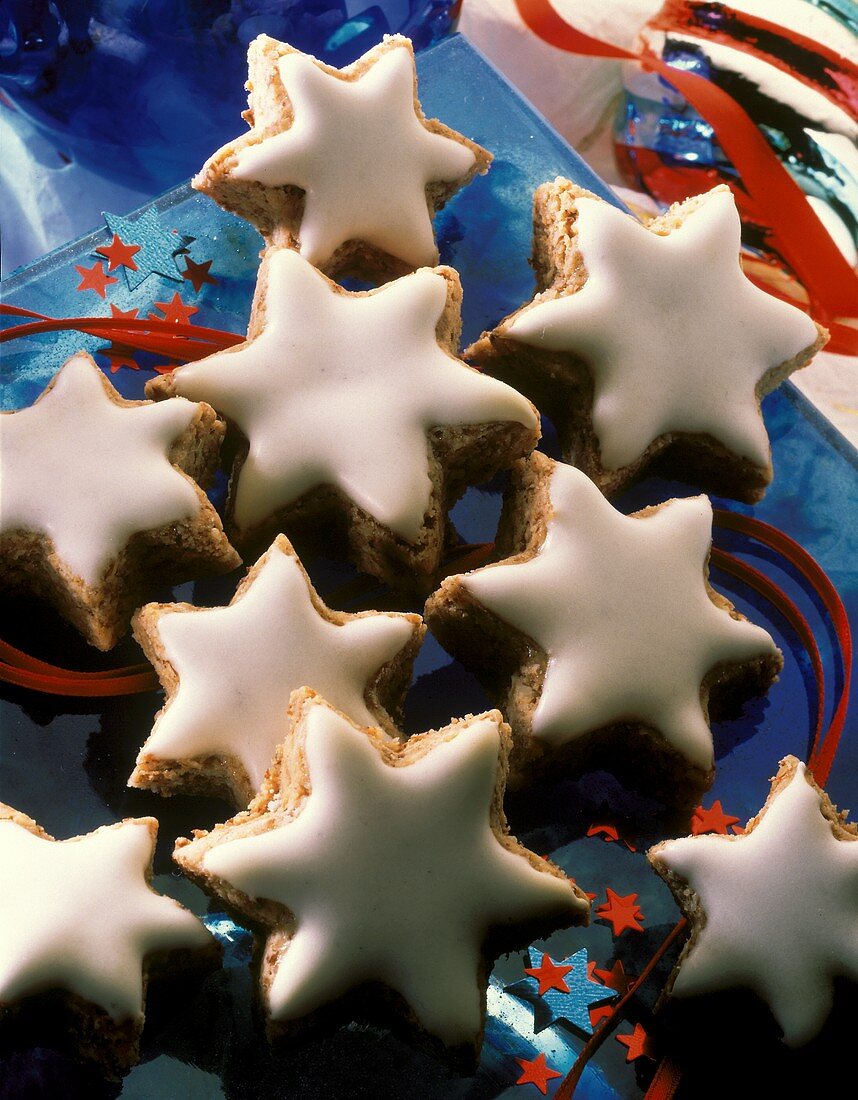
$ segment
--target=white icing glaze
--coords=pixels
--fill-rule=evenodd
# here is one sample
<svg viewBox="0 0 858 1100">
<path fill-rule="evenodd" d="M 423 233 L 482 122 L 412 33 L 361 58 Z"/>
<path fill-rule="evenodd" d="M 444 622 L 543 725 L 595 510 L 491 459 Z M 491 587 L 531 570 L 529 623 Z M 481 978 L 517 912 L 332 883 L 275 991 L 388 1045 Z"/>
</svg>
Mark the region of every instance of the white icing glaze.
<svg viewBox="0 0 858 1100">
<path fill-rule="evenodd" d="M 52 388 L 31 407 L 0 417 L 0 466 L 3 470 L 0 497 L 0 533 L 27 528 L 47 535 L 65 565 L 88 585 L 98 584 L 131 535 L 195 517 L 201 505 L 190 479 L 169 464 L 168 449 L 190 424 L 197 408 L 186 400 L 130 407 L 117 406 L 104 390 L 99 369 L 87 356 L 77 355 L 64 364 Z"/>
<path fill-rule="evenodd" d="M 228 607 L 160 614 L 156 627 L 165 655 L 179 677 L 178 691 L 156 722 L 151 735 L 141 751 L 138 764 L 147 756 L 175 759 L 225 755 L 239 758 L 254 789 L 259 787 L 285 731 L 286 712 L 292 690 L 309 686 L 364 727 L 379 724 L 367 707 L 363 694 L 376 673 L 408 643 L 416 628 L 412 617 L 396 613 L 353 616 L 340 626 L 323 618 L 312 603 L 310 583 L 284 542 L 273 545 L 258 573 L 240 597 Z"/>
<path fill-rule="evenodd" d="M 173 373 L 178 394 L 208 401 L 238 425 L 251 444 L 234 493 L 234 517 L 239 528 L 253 528 L 309 490 L 324 484 L 335 484 L 368 513 L 408 541 L 418 540 L 430 497 L 428 427 L 509 420 L 535 427 L 537 419 L 528 401 L 511 388 L 473 370 L 440 348 L 435 328 L 445 308 L 448 284 L 442 274 L 424 268 L 366 295 L 342 293 L 295 252 L 281 248 L 265 254 L 262 286 L 268 278 L 264 328 L 260 335 L 237 348 L 180 368 Z"/>
<path fill-rule="evenodd" d="M 741 987 L 752 990 L 770 1006 L 788 1045 L 799 1046 L 817 1035 L 832 1008 L 833 978 L 840 974 L 858 982 L 858 842 L 837 839 L 822 812 L 819 796 L 805 779 L 805 764 L 799 764 L 792 780 L 773 797 L 759 825 L 741 837 L 704 836 L 675 839 L 660 845 L 656 853 L 669 869 L 686 880 L 699 897 L 707 921 L 682 963 L 672 993 L 681 997 Z"/>
<path fill-rule="evenodd" d="M 495 718 L 475 719 L 412 765 L 387 766 L 366 736 L 319 700 L 304 710 L 311 793 L 296 818 L 254 836 L 223 843 L 204 854 L 204 868 L 254 897 L 281 901 L 297 918 L 296 934 L 279 957 L 268 997 L 271 1016 L 281 1021 L 299 1018 L 365 981 L 378 979 L 403 994 L 424 1028 L 448 1043 L 473 1041 L 481 1026 L 481 998 L 477 983 L 483 941 L 490 927 L 563 914 L 583 913 L 587 907 L 568 882 L 536 869 L 523 857 L 504 849 L 490 829 L 489 812 L 498 764 L 499 732 Z"/>
<path fill-rule="evenodd" d="M 576 198 L 578 244 L 588 276 L 581 290 L 529 306 L 498 331 L 526 344 L 560 352 L 575 352 L 586 359 L 594 377 L 593 424 L 604 468 L 614 470 L 635 462 L 650 443 L 667 432 L 708 433 L 733 452 L 759 466 L 769 466 L 770 450 L 756 395 L 756 386 L 767 371 L 815 343 L 817 328 L 806 314 L 753 286 L 739 267 L 740 223 L 732 195 L 726 188 L 716 188 L 668 236 L 659 236 L 609 204 L 596 199 Z"/>
<path fill-rule="evenodd" d="M 700 682 L 717 663 L 745 660 L 777 651 L 767 632 L 745 621 L 737 621 L 709 600 L 703 574 L 711 539 L 712 507 L 704 496 L 669 502 L 644 518 L 627 517 L 612 507 L 589 479 L 574 467 L 557 463 L 550 479 L 551 510 L 546 538 L 534 557 L 526 562 L 491 565 L 465 575 L 461 582 L 485 607 L 533 639 L 548 654 L 548 666 L 533 718 L 533 735 L 550 745 L 562 745 L 585 733 L 619 720 L 638 720 L 653 728 L 694 765 L 708 771 L 713 765 L 712 737 L 700 700 Z"/>
<path fill-rule="evenodd" d="M 11 1002 L 46 990 L 62 989 L 100 1006 L 116 1021 L 141 1014 L 143 1007 L 142 964 L 149 951 L 205 946 L 211 939 L 203 925 L 176 901 L 151 891 L 145 878 L 154 843 L 147 824 L 128 820 L 69 841 L 49 841 L 8 819 L 0 820 L 0 865 L 3 871 L 3 888 L 0 892 L 0 1002 Z"/>
<path fill-rule="evenodd" d="M 416 113 L 414 105 L 415 68 L 411 50 L 404 44 L 385 51 L 358 80 L 348 81 L 325 71 L 313 58 L 293 52 L 279 59 L 279 76 L 292 104 L 294 118 L 290 128 L 239 149 L 231 174 L 237 179 L 257 181 L 268 186 L 295 185 L 307 192 L 300 230 L 300 253 L 312 264 L 323 264 L 346 241 L 363 240 L 415 267 L 433 265 L 438 259 L 425 187 L 432 182 L 452 182 L 465 176 L 474 167 L 474 153 L 460 142 L 428 130 Z M 263 117 L 256 121 L 260 129 L 277 121 Z"/>
</svg>

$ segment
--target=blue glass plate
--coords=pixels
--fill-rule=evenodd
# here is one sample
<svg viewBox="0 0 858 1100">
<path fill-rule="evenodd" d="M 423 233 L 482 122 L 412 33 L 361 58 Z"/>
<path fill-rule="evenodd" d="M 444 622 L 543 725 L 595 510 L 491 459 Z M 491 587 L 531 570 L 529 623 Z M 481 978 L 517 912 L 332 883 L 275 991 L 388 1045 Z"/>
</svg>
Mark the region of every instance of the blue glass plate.
<svg viewBox="0 0 858 1100">
<path fill-rule="evenodd" d="M 560 1022 L 534 1034 L 532 1009 L 504 988 L 523 977 L 523 957 L 500 960 L 488 988 L 489 1019 L 481 1065 L 475 1078 L 454 1078 L 440 1065 L 376 1030 L 357 1025 L 271 1055 L 252 1018 L 248 934 L 208 907 L 204 895 L 172 869 L 172 839 L 224 819 L 226 807 L 218 801 L 186 797 L 165 800 L 124 786 L 161 699 L 157 693 L 105 701 L 69 700 L 7 688 L 2 703 L 0 797 L 38 819 L 54 836 L 69 837 L 126 816 L 155 815 L 162 823 L 155 885 L 204 915 L 227 949 L 225 967 L 188 995 L 150 1013 L 141 1063 L 116 1087 L 49 1051 L 4 1051 L 0 1057 L 0 1095 L 115 1097 L 322 1097 L 464 1097 L 538 1097 L 534 1084 L 517 1085 L 521 1060 L 545 1053 L 548 1066 L 565 1075 L 585 1041 L 582 1034 Z M 459 270 L 464 287 L 464 342 L 468 342 L 530 296 L 531 193 L 538 183 L 562 173 L 613 202 L 609 189 L 483 58 L 456 36 L 418 57 L 424 110 L 479 141 L 496 154 L 492 170 L 455 197 L 437 218 L 442 260 Z M 506 800 L 512 830 L 533 849 L 556 860 L 601 902 L 608 886 L 621 895 L 636 893 L 645 929 L 614 936 L 606 923 L 555 935 L 543 946 L 558 960 L 584 947 L 601 968 L 621 959 L 628 974 L 637 975 L 679 916 L 671 897 L 642 857 L 650 842 L 688 830 L 661 806 L 623 790 L 608 774 L 594 773 L 574 782 L 558 777 Z M 198 309 L 193 322 L 244 333 L 262 241 L 249 226 L 183 186 L 148 207 L 146 240 L 167 250 L 184 248 L 198 264 L 210 259 L 215 282 L 196 292 L 180 275 L 184 259 L 131 290 L 121 271 L 104 299 L 78 288 L 77 266 L 91 267 L 110 236 L 104 229 L 56 252 L 4 283 L 6 302 L 53 316 L 110 315 L 109 304 L 147 314 L 177 293 Z M 788 383 L 766 400 L 763 409 L 773 445 L 775 480 L 762 505 L 742 509 L 782 528 L 813 554 L 836 584 L 855 619 L 857 454 Z M 714 728 L 719 772 L 705 805 L 715 799 L 743 822 L 759 809 L 780 756 L 790 752 L 807 757 L 814 704 L 813 678 L 801 644 L 776 612 L 730 577 L 714 573 L 714 580 L 748 615 L 771 630 L 785 654 L 785 672 L 766 700 L 748 704 L 741 717 Z M 475 681 L 430 639 L 418 659 L 406 710 L 408 732 L 444 724 L 452 715 L 482 710 L 488 703 Z M 32 653 L 73 669 L 139 661 L 139 651 L 128 641 L 105 660 L 48 611 L 29 603 L 4 600 L 3 638 Z M 4 347 L 5 406 L 28 405 L 69 355 L 81 346 L 97 354 L 105 342 L 69 331 L 14 342 Z M 577 1095 L 584 1098 L 638 1097 L 656 1066 L 646 1056 L 629 1065 L 626 1047 L 610 1037 L 587 1069 Z M 469 492 L 453 513 L 462 537 L 472 541 L 493 539 L 500 502 L 500 484 Z M 829 682 L 836 682 L 833 640 L 817 605 L 788 570 L 769 555 L 760 566 L 797 601 L 815 628 Z M 858 741 L 854 727 L 846 730 L 829 786 L 833 799 L 848 806 L 858 790 Z M 636 1022 L 659 1034 L 651 1013 L 673 954 L 641 991 L 618 1033 L 628 1034 Z M 626 510 L 693 491 L 693 487 L 649 479 L 621 500 Z M 182 587 L 180 597 L 207 604 L 228 602 L 236 577 Z M 110 376 L 126 396 L 139 397 L 152 370 L 123 368 Z M 351 574 L 341 563 L 307 562 L 322 593 Z M 592 825 L 614 823 L 634 846 L 586 835 Z M 786 1057 L 775 1042 L 760 1040 L 759 1056 L 766 1065 Z M 709 1050 L 730 1071 L 725 1035 L 713 1033 Z M 718 537 L 722 545 L 742 555 L 749 549 L 740 539 Z M 789 1074 L 805 1066 L 801 1056 L 784 1064 Z M 542 446 L 552 451 L 550 429 Z M 705 1056 L 700 1073 L 712 1073 Z"/>
</svg>

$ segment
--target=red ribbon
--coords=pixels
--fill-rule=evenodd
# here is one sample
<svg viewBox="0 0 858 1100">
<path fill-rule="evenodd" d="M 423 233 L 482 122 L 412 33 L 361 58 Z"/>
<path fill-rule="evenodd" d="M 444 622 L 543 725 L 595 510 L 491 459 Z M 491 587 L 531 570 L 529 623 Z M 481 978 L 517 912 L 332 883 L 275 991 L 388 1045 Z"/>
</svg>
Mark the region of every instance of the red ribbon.
<svg viewBox="0 0 858 1100">
<path fill-rule="evenodd" d="M 0 344 L 22 337 L 60 330 L 76 330 L 136 350 L 151 352 L 181 361 L 194 361 L 244 342 L 246 337 L 216 329 L 164 320 L 159 318 L 133 319 L 78 317 L 55 319 L 36 312 L 6 304 L 0 304 L 0 315 L 37 318 L 34 322 L 15 325 L 0 332 Z"/>
<path fill-rule="evenodd" d="M 693 73 L 674 68 L 657 57 L 645 52 L 637 53 L 600 41 L 574 28 L 559 15 L 548 0 L 514 0 L 524 23 L 540 38 L 559 49 L 584 55 L 639 62 L 655 72 L 676 88 L 713 127 L 719 142 L 740 174 L 742 182 L 770 228 L 773 242 L 807 290 L 811 308 L 823 323 L 856 316 L 858 312 L 858 278 L 841 253 L 802 192 L 772 150 L 752 119 L 736 101 L 718 86 Z"/>
<path fill-rule="evenodd" d="M 736 40 L 728 33 L 731 28 L 745 34 L 739 47 L 823 95 L 853 117 L 858 111 L 858 66 L 820 41 L 809 38 L 792 28 L 766 20 L 758 15 L 732 9 L 726 4 L 718 4 L 718 22 L 711 21 L 712 4 L 698 0 L 668 0 L 646 26 L 667 32 L 687 30 L 696 37 L 736 47 Z M 788 42 L 802 52 L 822 62 L 821 69 L 827 79 L 817 82 L 803 72 L 792 67 L 783 59 L 763 46 L 760 35 L 771 41 Z"/>
<path fill-rule="evenodd" d="M 157 676 L 149 664 L 143 664 L 101 671 L 72 671 L 34 658 L 0 640 L 0 680 L 21 687 L 47 694 L 82 697 L 100 697 L 125 695 L 153 690 L 158 684 Z"/>
<path fill-rule="evenodd" d="M 665 1057 L 660 1063 L 645 1095 L 644 1100 L 672 1100 L 681 1082 L 682 1073 L 680 1068 L 670 1057 Z"/>
<path fill-rule="evenodd" d="M 844 726 L 850 696 L 853 649 L 850 625 L 845 607 L 833 583 L 812 556 L 792 538 L 779 529 L 753 517 L 719 509 L 715 511 L 715 525 L 736 531 L 774 550 L 806 579 L 825 607 L 836 635 L 839 661 L 842 672 L 841 690 L 828 728 L 824 729 L 824 710 L 825 687 L 821 663 L 814 641 L 812 649 L 808 647 L 817 680 L 818 694 L 818 714 L 808 765 L 817 783 L 824 787 L 830 775 Z M 807 623 L 781 590 L 765 577 L 766 583 L 773 590 L 772 595 L 758 586 L 759 573 L 754 569 L 755 578 L 747 581 L 763 593 L 788 618 L 805 644 L 807 635 L 812 633 Z M 741 563 L 743 570 L 751 570 L 749 566 Z"/>
</svg>

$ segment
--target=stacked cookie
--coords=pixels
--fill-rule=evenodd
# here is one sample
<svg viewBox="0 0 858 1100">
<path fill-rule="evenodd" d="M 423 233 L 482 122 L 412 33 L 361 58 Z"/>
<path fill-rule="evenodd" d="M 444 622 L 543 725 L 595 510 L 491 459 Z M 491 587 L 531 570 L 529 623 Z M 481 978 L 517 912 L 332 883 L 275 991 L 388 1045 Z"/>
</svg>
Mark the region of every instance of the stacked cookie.
<svg viewBox="0 0 858 1100">
<path fill-rule="evenodd" d="M 109 648 L 130 621 L 167 694 L 128 783 L 166 795 L 205 792 L 226 797 L 239 812 L 232 819 L 175 846 L 180 868 L 257 936 L 260 997 L 272 1037 L 357 1016 L 377 1018 L 458 1064 L 472 1064 L 482 1042 L 487 974 L 497 955 L 589 917 L 588 898 L 559 868 L 524 848 L 509 832 L 502 807 L 507 776 L 522 785 L 550 765 L 577 772 L 602 766 L 676 804 L 690 804 L 714 779 L 710 712 L 770 687 L 783 661 L 769 634 L 746 620 L 707 580 L 712 518 L 708 499 L 669 500 L 626 517 L 606 499 L 655 466 L 742 500 L 759 500 L 773 472 L 759 405 L 762 395 L 808 361 L 826 336 L 806 315 L 757 291 L 740 273 L 737 211 L 724 187 L 675 208 L 646 227 L 563 179 L 540 187 L 535 202 L 536 297 L 459 355 L 462 289 L 457 272 L 438 264 L 431 215 L 491 162 L 491 154 L 421 111 L 410 42 L 394 36 L 342 72 L 263 36 L 250 48 L 249 132 L 214 154 L 194 186 L 257 226 L 265 241 L 246 342 L 151 381 L 146 402 L 123 402 L 83 354 L 68 362 L 35 407 L 3 418 L 3 462 L 13 489 L 0 505 L 0 537 L 12 580 L 49 599 L 97 646 Z M 502 709 L 461 719 L 405 740 L 398 718 L 426 626 L 415 612 L 336 612 L 320 600 L 298 555 L 340 554 L 389 586 L 401 603 L 425 596 L 428 626 L 484 683 Z M 109 983 L 72 982 L 47 945 L 35 944 L 34 978 L 0 980 L 0 1006 L 55 988 L 102 1039 L 82 1046 L 114 1074 L 132 1062 L 142 1017 L 142 996 L 116 1004 Z M 474 572 L 445 577 L 445 556 L 456 543 L 448 512 L 466 488 L 512 470 L 492 561 Z M 143 603 L 147 570 L 169 563 L 170 579 L 236 567 L 239 553 L 252 566 L 227 607 Z M 202 493 L 226 432 L 234 454 L 224 526 Z M 53 846 L 34 823 L 8 810 L 10 843 L 83 850 L 91 836 Z M 562 440 L 564 463 L 538 453 L 540 410 L 551 416 Z M 137 933 L 122 972 L 141 974 L 161 942 Z M 43 456 L 72 422 L 75 462 Z M 334 281 L 348 274 L 380 285 L 353 291 Z M 654 855 L 665 875 L 671 852 Z M 82 947 L 80 971 L 95 966 Z M 96 464 L 114 475 L 96 483 Z"/>
</svg>

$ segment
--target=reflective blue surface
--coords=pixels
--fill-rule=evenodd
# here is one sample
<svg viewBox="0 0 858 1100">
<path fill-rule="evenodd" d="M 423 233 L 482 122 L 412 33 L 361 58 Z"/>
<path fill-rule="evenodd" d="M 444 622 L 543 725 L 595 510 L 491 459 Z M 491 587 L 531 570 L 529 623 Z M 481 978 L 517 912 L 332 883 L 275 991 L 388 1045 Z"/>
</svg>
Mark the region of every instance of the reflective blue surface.
<svg viewBox="0 0 858 1100">
<path fill-rule="evenodd" d="M 208 153 L 242 131 L 240 113 L 246 106 L 246 54 L 249 41 L 263 33 L 288 42 L 338 67 L 346 66 L 389 33 L 405 33 L 420 50 L 450 32 L 454 0 L 0 0 L 0 86 L 51 140 L 58 152 L 110 179 L 155 194 L 196 171 Z"/>
<path fill-rule="evenodd" d="M 463 1079 L 379 1031 L 358 1025 L 270 1053 L 252 1015 L 249 935 L 213 911 L 205 918 L 226 948 L 225 966 L 199 988 L 150 1014 L 142 1061 L 120 1087 L 124 1098 L 291 1097 L 441 1098 L 538 1097 L 534 1085 L 517 1086 L 519 1062 L 545 1052 L 549 1066 L 565 1074 L 584 1042 L 584 1035 L 560 1021 L 534 1034 L 532 1006 L 504 989 L 524 977 L 525 953 L 498 962 L 488 991 L 489 1019 L 479 1073 Z M 424 107 L 495 152 L 493 169 L 457 196 L 437 218 L 443 260 L 459 270 L 464 287 L 464 342 L 469 341 L 533 293 L 529 262 L 532 189 L 560 173 L 610 198 L 588 168 L 466 43 L 456 37 L 427 52 L 418 61 Z M 169 859 L 174 837 L 224 819 L 228 808 L 215 800 L 183 797 L 166 800 L 124 786 L 160 701 L 159 693 L 106 701 L 73 701 L 6 689 L 2 713 L 0 797 L 35 817 L 53 834 L 64 838 L 128 815 L 154 814 L 162 823 L 155 885 L 205 914 L 206 898 L 174 870 Z M 628 974 L 637 975 L 679 916 L 666 887 L 650 872 L 642 853 L 655 839 L 687 831 L 688 823 L 656 803 L 625 791 L 608 774 L 596 773 L 574 781 L 557 777 L 506 799 L 511 828 L 532 850 L 550 855 L 602 902 L 607 885 L 621 895 L 637 893 L 646 931 L 613 937 L 608 924 L 557 934 L 538 946 L 560 961 L 582 949 L 602 968 L 621 958 Z M 104 300 L 78 291 L 74 264 L 92 266 L 94 247 L 110 240 L 106 230 L 61 250 L 5 285 L 6 301 L 55 316 L 110 314 L 109 304 L 146 313 L 177 291 L 199 310 L 193 322 L 240 332 L 245 329 L 261 242 L 251 227 L 184 188 L 154 204 L 161 227 L 199 263 L 211 259 L 216 282 L 195 294 L 189 284 L 152 275 L 132 292 L 121 275 Z M 783 528 L 815 556 L 841 590 L 855 621 L 858 490 L 856 454 L 789 385 L 764 402 L 774 453 L 775 481 L 761 506 L 743 509 Z M 717 573 L 713 579 L 745 612 L 772 631 L 785 654 L 785 670 L 766 701 L 750 703 L 739 718 L 715 727 L 719 774 L 704 806 L 716 799 L 743 822 L 760 808 L 779 757 L 790 751 L 806 757 L 814 695 L 806 655 L 786 624 L 753 593 Z M 819 1054 L 789 1056 L 775 1041 L 746 1030 L 732 1003 L 718 1028 L 699 1032 L 705 1049 L 686 1077 L 688 1096 L 712 1095 L 702 1089 L 720 1073 L 735 1086 L 745 1078 L 737 1060 L 745 1040 L 760 1065 L 793 1079 Z M 406 706 L 407 730 L 413 732 L 487 705 L 479 685 L 430 639 L 418 659 Z M 108 656 L 95 653 L 49 612 L 27 602 L 3 601 L 3 638 L 40 657 L 72 668 L 105 667 L 141 659 L 130 641 Z M 8 344 L 4 365 L 9 406 L 30 403 L 69 353 L 82 346 L 96 352 L 103 342 L 71 332 Z M 39 1081 L 27 1095 L 109 1097 L 121 1092 L 50 1052 L 17 1051 L 0 1057 L 0 1082 Z M 626 1048 L 610 1038 L 586 1071 L 577 1098 L 639 1097 L 655 1063 L 625 1064 Z M 500 503 L 500 485 L 469 492 L 453 515 L 466 540 L 492 539 Z M 832 673 L 832 643 L 818 609 L 794 577 L 773 560 L 753 560 L 788 591 L 814 625 L 827 670 Z M 847 728 L 829 786 L 835 800 L 854 807 L 858 790 L 858 737 L 853 723 Z M 664 964 L 640 994 L 619 1032 L 627 1035 L 636 1021 L 662 1035 L 651 1012 L 669 967 Z M 649 479 L 621 501 L 627 511 L 694 488 Z M 229 600 L 235 576 L 181 588 L 181 597 L 212 605 Z M 322 594 L 352 574 L 346 566 L 318 560 L 306 564 Z M 139 396 L 150 372 L 122 369 L 111 378 L 128 396 Z M 586 835 L 591 824 L 616 823 L 636 848 Z M 744 542 L 718 537 L 721 544 L 744 553 Z M 543 446 L 552 451 L 550 426 Z"/>
</svg>

